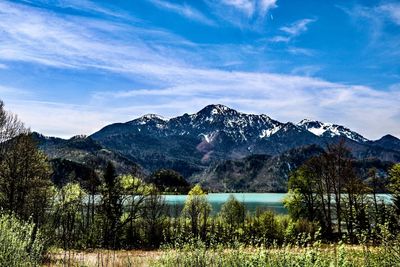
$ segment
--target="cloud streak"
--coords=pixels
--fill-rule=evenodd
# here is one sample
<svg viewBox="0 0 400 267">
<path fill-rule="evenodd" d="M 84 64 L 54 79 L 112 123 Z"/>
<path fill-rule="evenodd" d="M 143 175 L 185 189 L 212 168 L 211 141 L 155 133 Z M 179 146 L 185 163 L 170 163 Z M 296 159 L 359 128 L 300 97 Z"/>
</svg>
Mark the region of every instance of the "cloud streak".
<svg viewBox="0 0 400 267">
<path fill-rule="evenodd" d="M 120 22 L 105 22 L 99 19 L 68 15 L 58 16 L 43 9 L 5 2 L 0 2 L 0 31 L 2 32 L 0 46 L 0 59 L 63 69 L 85 70 L 98 71 L 121 75 L 140 81 L 146 86 L 123 91 L 110 89 L 106 92 L 95 92 L 87 104 L 77 105 L 7 98 L 8 108 L 19 114 L 22 119 L 35 130 L 51 135 L 68 136 L 79 134 L 90 134 L 106 124 L 119 121 L 127 121 L 145 113 L 157 113 L 168 116 L 176 116 L 188 112 L 196 112 L 205 105 L 213 103 L 223 103 L 244 112 L 265 113 L 281 121 L 298 121 L 306 117 L 343 124 L 370 138 L 376 138 L 383 134 L 383 129 L 400 137 L 400 130 L 398 126 L 400 119 L 400 88 L 394 86 L 390 91 L 380 91 L 370 87 L 331 82 L 319 78 L 268 72 L 232 71 L 215 67 L 209 59 L 201 56 L 216 48 L 212 46 L 205 48 L 161 29 L 145 28 L 139 23 L 131 25 Z M 291 38 L 305 32 L 308 26 L 313 20 L 307 19 L 282 28 L 281 31 Z M 272 8 L 274 2 L 264 2 Z"/>
<path fill-rule="evenodd" d="M 394 3 L 389 3 L 383 4 L 376 8 L 376 11 L 383 13 L 386 17 L 394 23 L 400 26 L 400 3 L 398 3 L 392 2 Z"/>
<path fill-rule="evenodd" d="M 174 12 L 178 14 L 191 20 L 195 21 L 211 26 L 216 26 L 215 22 L 207 17 L 202 13 L 196 9 L 186 4 L 186 3 L 182 5 L 170 3 L 171 2 L 156 0 L 149 0 L 152 4 L 159 8 Z"/>
<path fill-rule="evenodd" d="M 275 42 L 283 42 L 287 43 L 289 42 L 296 37 L 307 31 L 308 29 L 309 24 L 310 24 L 316 21 L 316 19 L 311 19 L 305 18 L 307 19 L 302 19 L 295 22 L 288 26 L 281 27 L 280 30 L 281 31 L 285 33 L 285 35 L 279 35 L 274 37 L 270 39 L 270 41 Z"/>
<path fill-rule="evenodd" d="M 232 25 L 239 28 L 254 31 L 263 31 L 264 25 L 266 20 L 266 16 L 269 12 L 271 10 L 278 7 L 277 0 L 221 0 L 223 1 L 215 0 L 204 0 L 213 12 L 215 16 L 219 17 L 220 20 L 227 22 Z"/>
</svg>

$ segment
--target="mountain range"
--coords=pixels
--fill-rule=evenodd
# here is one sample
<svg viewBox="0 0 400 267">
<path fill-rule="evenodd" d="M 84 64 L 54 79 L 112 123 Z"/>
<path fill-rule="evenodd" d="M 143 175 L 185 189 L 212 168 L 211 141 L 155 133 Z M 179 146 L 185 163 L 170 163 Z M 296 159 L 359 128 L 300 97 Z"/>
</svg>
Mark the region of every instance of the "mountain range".
<svg viewBox="0 0 400 267">
<path fill-rule="evenodd" d="M 248 114 L 242 113 L 223 105 L 208 105 L 197 113 L 184 115 L 168 119 L 155 114 L 149 114 L 125 123 L 117 123 L 109 125 L 87 137 L 78 136 L 68 140 L 34 134 L 40 146 L 51 159 L 63 159 L 97 169 L 109 160 L 113 161 L 120 173 L 133 172 L 139 176 L 145 176 L 159 169 L 172 169 L 183 175 L 191 183 L 200 182 L 214 191 L 285 191 L 289 172 L 310 158 L 320 153 L 326 145 L 344 139 L 351 150 L 355 160 L 375 162 L 384 174 L 391 162 L 400 162 L 400 140 L 393 136 L 387 135 L 378 140 L 370 140 L 344 126 L 305 119 L 297 123 L 283 123 L 264 115 Z"/>
</svg>

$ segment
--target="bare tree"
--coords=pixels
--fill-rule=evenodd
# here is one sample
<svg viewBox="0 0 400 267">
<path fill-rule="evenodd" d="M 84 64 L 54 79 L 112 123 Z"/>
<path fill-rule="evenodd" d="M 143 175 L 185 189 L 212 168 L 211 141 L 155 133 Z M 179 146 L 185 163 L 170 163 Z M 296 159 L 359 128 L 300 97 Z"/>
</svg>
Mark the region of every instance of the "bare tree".
<svg viewBox="0 0 400 267">
<path fill-rule="evenodd" d="M 19 120 L 18 116 L 12 113 L 5 110 L 4 107 L 4 103 L 1 99 L 0 102 L 0 148 L 4 146 L 5 142 L 23 133 L 27 133 L 28 131 L 25 127 L 23 123 Z"/>
</svg>

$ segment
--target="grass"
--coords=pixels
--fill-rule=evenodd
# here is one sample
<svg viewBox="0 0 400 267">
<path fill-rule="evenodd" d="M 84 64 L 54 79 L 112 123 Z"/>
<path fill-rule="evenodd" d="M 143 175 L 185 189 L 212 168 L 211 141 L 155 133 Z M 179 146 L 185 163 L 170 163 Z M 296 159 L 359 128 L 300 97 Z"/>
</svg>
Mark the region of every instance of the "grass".
<svg viewBox="0 0 400 267">
<path fill-rule="evenodd" d="M 320 245 L 304 248 L 287 246 L 282 248 L 248 248 L 242 247 L 231 249 L 226 249 L 222 248 L 211 249 L 187 247 L 182 249 L 168 249 L 152 251 L 135 250 L 131 251 L 112 251 L 100 250 L 84 252 L 74 251 L 65 252 L 57 251 L 52 252 L 48 261 L 44 266 L 143 266 L 190 267 L 213 266 L 223 267 L 225 266 L 234 267 L 249 266 L 278 267 L 320 267 L 324 266 L 331 267 L 387 267 L 400 266 L 400 259 L 384 246 L 378 247 L 354 246 L 340 244 L 338 245 Z"/>
<path fill-rule="evenodd" d="M 49 254 L 43 265 L 44 266 L 58 267 L 59 266 L 100 267 L 126 267 L 133 266 L 137 267 L 152 266 L 152 262 L 158 259 L 163 252 L 161 251 L 130 250 L 129 251 L 123 250 L 104 250 L 82 251 L 78 251 L 70 250 L 72 251 L 52 250 Z"/>
</svg>

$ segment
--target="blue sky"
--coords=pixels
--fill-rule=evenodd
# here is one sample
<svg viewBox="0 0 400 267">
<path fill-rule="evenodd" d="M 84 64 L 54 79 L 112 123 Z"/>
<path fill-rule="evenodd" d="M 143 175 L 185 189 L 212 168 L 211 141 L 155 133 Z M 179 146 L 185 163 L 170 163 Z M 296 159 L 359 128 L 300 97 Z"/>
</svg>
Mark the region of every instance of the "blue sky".
<svg viewBox="0 0 400 267">
<path fill-rule="evenodd" d="M 132 0 L 89 1 L 83 0 L 22 0 L 10 1 L 0 0 L 0 98 L 5 101 L 7 108 L 18 114 L 31 129 L 45 134 L 66 137 L 78 134 L 89 134 L 110 123 L 127 121 L 147 113 L 156 113 L 167 117 L 196 112 L 207 104 L 220 103 L 244 112 L 266 114 L 277 120 L 297 122 L 304 118 L 342 124 L 371 139 L 376 139 L 387 133 L 400 137 L 400 7 L 399 1 L 231 0 L 194 0 L 190 1 Z"/>
</svg>

